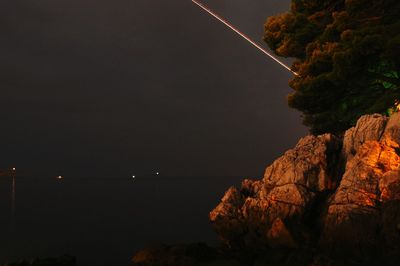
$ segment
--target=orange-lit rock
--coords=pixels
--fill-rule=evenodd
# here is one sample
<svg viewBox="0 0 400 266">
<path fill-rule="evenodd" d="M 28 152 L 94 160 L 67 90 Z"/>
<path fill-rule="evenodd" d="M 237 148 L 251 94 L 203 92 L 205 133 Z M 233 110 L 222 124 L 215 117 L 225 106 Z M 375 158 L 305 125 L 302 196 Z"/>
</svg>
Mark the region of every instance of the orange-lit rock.
<svg viewBox="0 0 400 266">
<path fill-rule="evenodd" d="M 210 214 L 210 219 L 223 242 L 229 246 L 290 247 L 319 244 L 327 249 L 340 252 L 357 250 L 358 254 L 364 254 L 377 246 L 394 248 L 398 245 L 400 253 L 400 113 L 395 113 L 389 118 L 377 114 L 361 116 L 355 127 L 346 131 L 342 139 L 329 134 L 317 136 L 307 136 L 299 141 L 295 148 L 288 151 L 269 166 L 261 180 L 244 180 L 240 191 L 233 188 L 228 190 L 221 202 Z"/>
<path fill-rule="evenodd" d="M 342 249 L 347 246 L 348 250 L 354 247 L 369 249 L 381 244 L 378 240 L 383 237 L 387 237 L 379 231 L 382 225 L 382 221 L 386 203 L 400 198 L 399 181 L 400 158 L 397 150 L 399 146 L 399 131 L 400 125 L 398 112 L 387 121 L 380 116 L 361 117 L 356 127 L 349 130 L 346 135 L 350 132 L 358 132 L 357 134 L 363 136 L 369 136 L 365 142 L 357 141 L 357 151 L 347 158 L 345 172 L 338 188 L 330 200 L 324 227 L 323 242 L 332 248 L 340 247 Z M 372 128 L 362 124 L 382 125 L 385 120 L 385 128 L 377 130 L 377 126 L 373 126 L 374 135 L 359 129 L 367 130 Z M 392 227 L 397 227 L 396 221 Z M 343 150 L 348 149 L 344 145 Z"/>
<path fill-rule="evenodd" d="M 318 194 L 335 188 L 336 180 L 335 172 L 329 167 L 328 162 L 332 164 L 338 161 L 338 156 L 340 149 L 339 140 L 332 135 L 327 134 L 319 136 L 308 136 L 300 140 L 294 149 L 288 151 L 267 168 L 263 179 L 258 181 L 244 180 L 240 192 L 231 187 L 226 193 L 221 202 L 210 214 L 210 218 L 220 238 L 229 246 L 257 246 L 276 242 L 273 227 L 279 221 L 296 220 L 299 224 L 306 210 Z M 280 241 L 280 245 L 287 245 L 292 248 L 295 244 L 295 239 L 290 241 Z"/>
<path fill-rule="evenodd" d="M 283 222 L 280 218 L 276 218 L 272 225 L 267 234 L 267 237 L 269 246 L 274 248 L 279 247 L 285 247 L 296 248 L 297 246 L 291 234 Z"/>
<path fill-rule="evenodd" d="M 363 143 L 373 140 L 374 141 L 378 141 L 382 135 L 385 129 L 388 118 L 379 114 L 374 114 L 372 115 L 365 115 L 360 118 L 357 122 L 356 126 L 346 131 L 343 140 L 343 146 L 342 153 L 343 157 L 347 160 L 351 159 L 355 154 Z"/>
</svg>

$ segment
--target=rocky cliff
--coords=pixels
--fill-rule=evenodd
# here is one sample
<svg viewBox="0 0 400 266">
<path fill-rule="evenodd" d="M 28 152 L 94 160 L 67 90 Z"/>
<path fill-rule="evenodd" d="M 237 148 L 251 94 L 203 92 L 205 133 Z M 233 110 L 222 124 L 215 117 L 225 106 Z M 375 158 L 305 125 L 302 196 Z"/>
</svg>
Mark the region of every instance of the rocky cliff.
<svg viewBox="0 0 400 266">
<path fill-rule="evenodd" d="M 378 253 L 386 255 L 398 253 L 400 244 L 400 113 L 396 113 L 389 118 L 379 115 L 365 115 L 359 119 L 356 126 L 346 131 L 342 137 L 326 134 L 318 136 L 307 136 L 299 141 L 297 145 L 267 167 L 264 176 L 261 180 L 244 180 L 240 189 L 232 187 L 226 192 L 221 202 L 210 214 L 210 219 L 224 244 L 230 248 L 262 247 L 266 248 L 289 248 L 293 249 L 306 246 L 340 256 L 350 255 L 356 258 Z"/>
<path fill-rule="evenodd" d="M 266 168 L 263 178 L 259 180 L 245 179 L 239 189 L 232 187 L 228 189 L 218 206 L 210 212 L 210 219 L 223 244 L 222 248 L 214 250 L 214 257 L 221 262 L 234 258 L 228 265 L 297 265 L 312 266 L 355 265 L 396 265 L 400 258 L 400 113 L 395 113 L 389 118 L 378 114 L 362 116 L 354 127 L 348 130 L 341 136 L 327 134 L 316 136 L 310 135 L 302 138 L 294 148 L 288 151 Z M 138 254 L 133 260 L 134 265 L 222 265 L 211 259 L 205 261 L 193 260 L 188 264 L 190 255 L 170 251 L 173 247 L 163 248 Z M 174 263 L 165 264 L 163 257 L 173 258 Z M 187 263 L 182 264 L 182 257 Z"/>
</svg>

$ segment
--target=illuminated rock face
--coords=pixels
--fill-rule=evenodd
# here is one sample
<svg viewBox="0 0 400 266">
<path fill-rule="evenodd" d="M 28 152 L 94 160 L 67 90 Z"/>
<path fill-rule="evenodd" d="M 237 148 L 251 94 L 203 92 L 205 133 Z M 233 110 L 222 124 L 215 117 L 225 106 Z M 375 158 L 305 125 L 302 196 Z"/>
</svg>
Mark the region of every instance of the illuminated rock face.
<svg viewBox="0 0 400 266">
<path fill-rule="evenodd" d="M 232 187 L 226 193 L 221 202 L 210 214 L 210 218 L 214 225 L 217 232 L 223 241 L 229 246 L 286 246 L 293 247 L 297 245 L 295 239 L 306 238 L 309 233 L 305 231 L 295 232 L 288 227 L 302 227 L 302 220 L 309 211 L 308 209 L 321 194 L 336 188 L 336 172 L 328 163 L 335 164 L 339 161 L 337 156 L 340 149 L 340 140 L 330 134 L 319 136 L 308 136 L 300 140 L 294 149 L 288 151 L 267 168 L 263 179 L 258 181 L 244 180 L 240 192 Z M 277 223 L 281 229 L 276 230 Z"/>
<path fill-rule="evenodd" d="M 370 116 L 362 121 L 360 120 L 356 127 L 346 132 L 345 138 L 344 143 L 351 143 L 346 137 L 354 139 L 352 149 L 345 145 L 343 151 L 354 150 L 354 154 L 344 154 L 347 158 L 344 174 L 339 186 L 329 202 L 329 206 L 327 212 L 323 237 L 323 243 L 333 250 L 357 250 L 361 253 L 374 249 L 376 245 L 382 245 L 382 238 L 388 246 L 393 247 L 399 244 L 400 214 L 400 155 L 399 151 L 400 143 L 400 113 L 396 113 L 389 120 L 380 116 Z"/>
<path fill-rule="evenodd" d="M 400 247 L 400 113 L 396 113 L 389 118 L 379 115 L 367 115 L 360 118 L 356 126 L 348 130 L 341 139 L 329 134 L 317 136 L 308 136 L 300 140 L 296 147 L 288 151 L 266 169 L 263 179 L 255 181 L 249 180 L 243 181 L 241 189 L 229 188 L 221 202 L 210 214 L 210 218 L 219 236 L 227 246 L 233 247 L 254 246 L 295 248 L 299 246 L 319 244 L 330 250 L 357 250 L 361 254 L 378 245 L 394 248 Z"/>
</svg>

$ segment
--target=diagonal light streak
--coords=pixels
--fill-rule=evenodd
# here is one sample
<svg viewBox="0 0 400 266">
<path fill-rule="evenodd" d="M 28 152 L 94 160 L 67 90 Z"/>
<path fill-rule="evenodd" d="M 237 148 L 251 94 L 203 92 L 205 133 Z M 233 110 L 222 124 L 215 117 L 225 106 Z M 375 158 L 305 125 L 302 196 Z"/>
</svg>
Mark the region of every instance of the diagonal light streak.
<svg viewBox="0 0 400 266">
<path fill-rule="evenodd" d="M 272 59 L 286 69 L 295 75 L 299 75 L 296 72 L 292 71 L 289 67 L 259 45 L 243 33 L 238 30 L 234 26 L 207 7 L 201 3 L 195 0 L 191 1 L 198 6 L 218 20 L 224 24 L 229 28 L 235 32 L 250 43 L 255 47 L 261 51 L 263 53 Z"/>
</svg>

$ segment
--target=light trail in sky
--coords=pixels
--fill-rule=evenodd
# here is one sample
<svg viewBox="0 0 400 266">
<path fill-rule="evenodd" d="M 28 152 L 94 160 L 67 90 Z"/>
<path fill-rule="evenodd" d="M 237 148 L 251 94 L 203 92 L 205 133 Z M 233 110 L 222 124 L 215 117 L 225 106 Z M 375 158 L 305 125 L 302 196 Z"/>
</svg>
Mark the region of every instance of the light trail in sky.
<svg viewBox="0 0 400 266">
<path fill-rule="evenodd" d="M 296 72 L 292 71 L 289 67 L 259 45 L 243 33 L 238 30 L 234 26 L 207 7 L 201 3 L 195 0 L 191 1 L 198 6 L 218 20 L 224 24 L 239 35 L 246 40 L 263 53 L 272 59 L 286 69 L 295 75 L 299 75 Z"/>
</svg>

